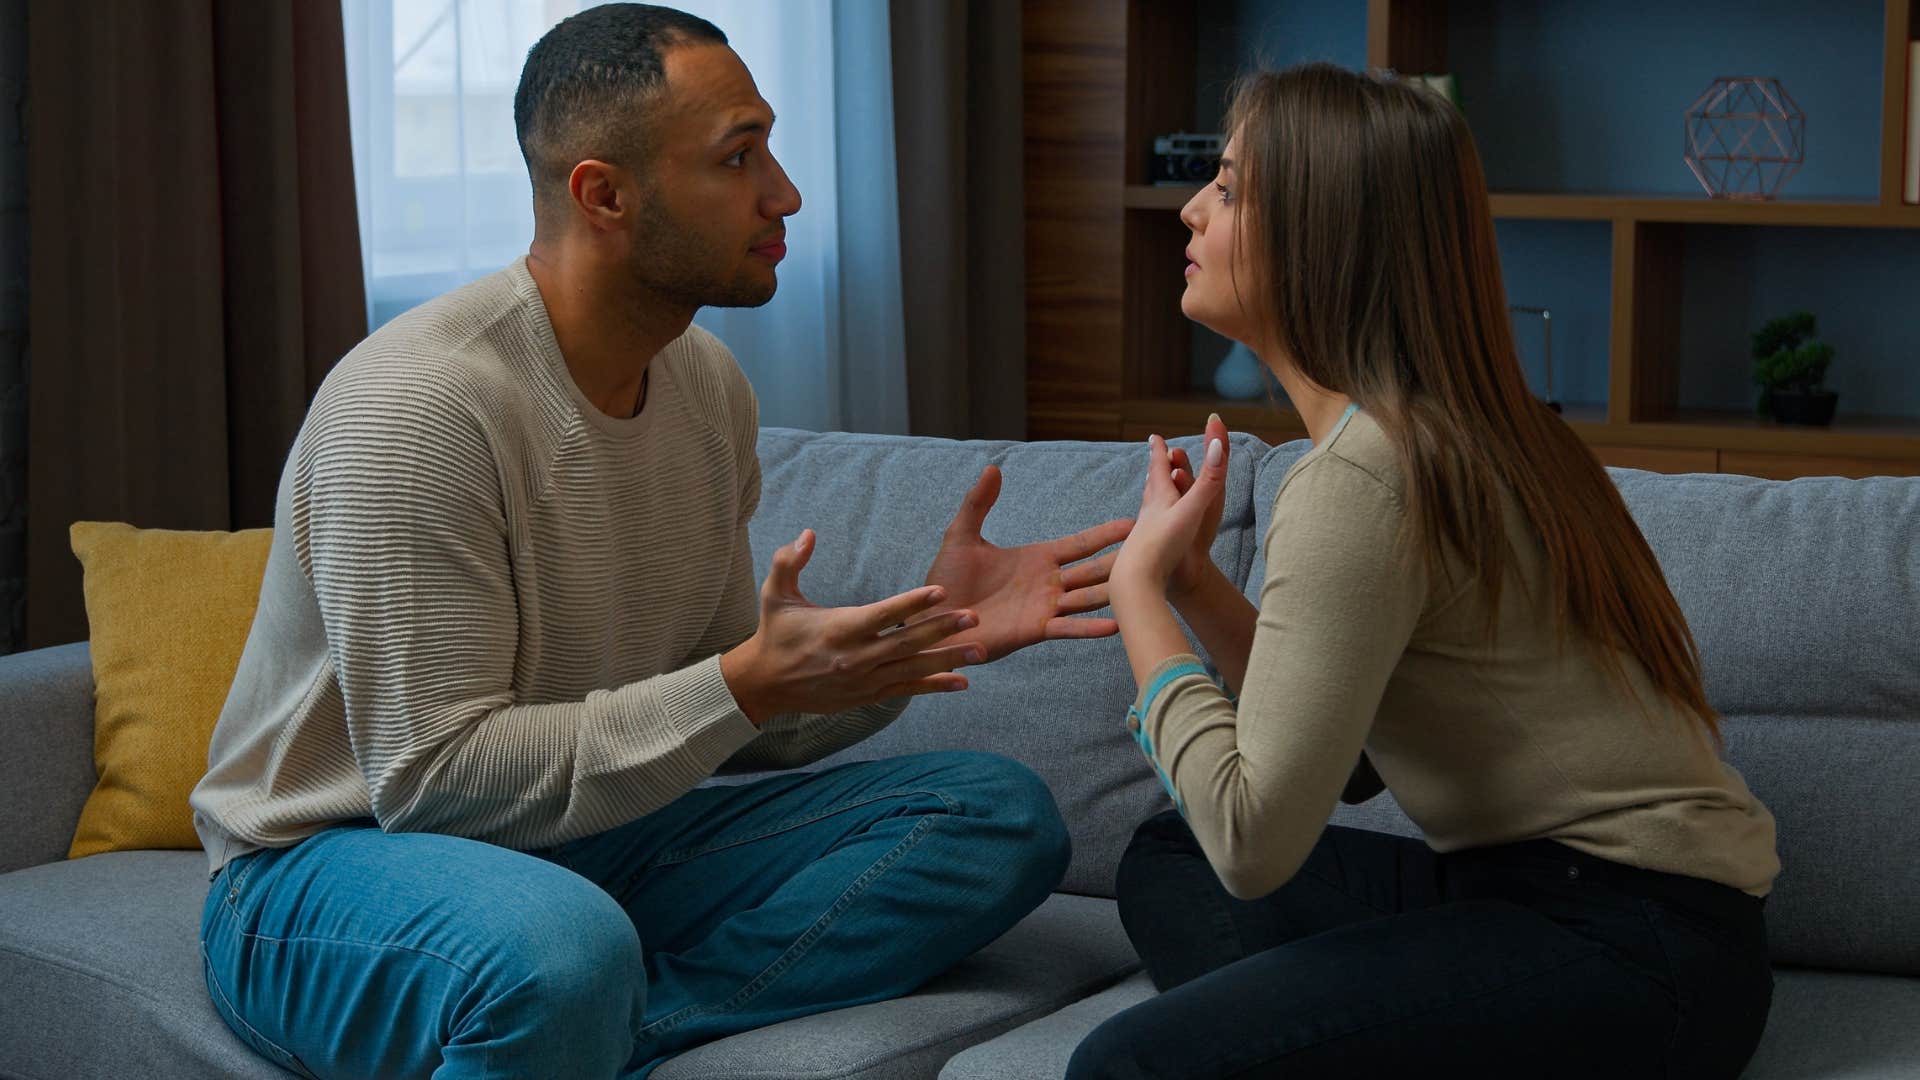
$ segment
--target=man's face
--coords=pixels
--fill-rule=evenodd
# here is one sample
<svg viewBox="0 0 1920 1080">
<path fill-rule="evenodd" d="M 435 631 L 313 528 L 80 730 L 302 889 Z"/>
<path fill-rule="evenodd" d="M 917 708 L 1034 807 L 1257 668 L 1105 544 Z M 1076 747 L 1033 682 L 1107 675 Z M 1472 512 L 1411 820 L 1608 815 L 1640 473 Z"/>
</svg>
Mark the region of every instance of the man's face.
<svg viewBox="0 0 1920 1080">
<path fill-rule="evenodd" d="M 774 117 L 736 53 L 725 45 L 693 44 L 674 47 L 665 54 L 666 87 L 660 112 L 652 121 L 652 172 L 641 179 L 641 197 L 631 261 L 638 284 L 684 306 L 752 307 L 768 303 L 777 288 L 776 266 L 785 254 L 784 218 L 799 210 L 802 198 L 766 145 Z"/>
</svg>

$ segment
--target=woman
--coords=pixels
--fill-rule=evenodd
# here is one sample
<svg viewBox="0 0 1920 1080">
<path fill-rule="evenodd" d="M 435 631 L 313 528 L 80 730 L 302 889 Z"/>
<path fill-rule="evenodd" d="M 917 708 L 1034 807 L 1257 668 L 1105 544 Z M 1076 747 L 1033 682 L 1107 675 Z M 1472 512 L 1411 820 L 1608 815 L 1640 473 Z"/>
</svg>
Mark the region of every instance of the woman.
<svg viewBox="0 0 1920 1080">
<path fill-rule="evenodd" d="M 1772 993 L 1761 904 L 1778 870 L 1773 818 L 1717 755 L 1717 717 L 1703 695 L 1697 649 L 1652 553 L 1593 454 L 1528 391 L 1515 357 L 1482 168 L 1463 118 L 1441 97 L 1409 83 L 1317 65 L 1244 79 L 1229 113 L 1227 161 L 1181 213 L 1192 233 L 1183 312 L 1249 346 L 1278 377 L 1316 444 L 1286 475 L 1274 506 L 1257 611 L 1207 558 L 1222 507 L 1227 431 L 1212 417 L 1201 469 L 1154 437 L 1141 513 L 1112 570 L 1110 598 L 1141 693 L 1127 721 L 1177 807 L 1139 827 L 1116 882 L 1123 922 L 1160 994 L 1108 1021 L 1077 1049 L 1069 1077 L 1373 1077 L 1399 1074 L 1733 1078 L 1756 1046 Z M 1371 797 L 1385 782 L 1426 841 L 1325 826 L 1336 799 Z M 1191 653 L 1170 608 L 1184 615 L 1225 679 L 1216 687 Z"/>
</svg>

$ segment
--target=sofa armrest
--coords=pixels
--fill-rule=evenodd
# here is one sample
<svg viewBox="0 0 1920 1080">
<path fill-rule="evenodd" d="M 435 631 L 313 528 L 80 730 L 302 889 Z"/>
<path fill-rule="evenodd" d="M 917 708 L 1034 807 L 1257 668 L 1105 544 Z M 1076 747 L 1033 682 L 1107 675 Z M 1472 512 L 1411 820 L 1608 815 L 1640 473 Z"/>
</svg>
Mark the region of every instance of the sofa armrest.
<svg viewBox="0 0 1920 1080">
<path fill-rule="evenodd" d="M 94 702 L 90 650 L 85 642 L 0 656 L 0 872 L 65 859 L 81 810 L 96 780 L 93 758 Z"/>
</svg>

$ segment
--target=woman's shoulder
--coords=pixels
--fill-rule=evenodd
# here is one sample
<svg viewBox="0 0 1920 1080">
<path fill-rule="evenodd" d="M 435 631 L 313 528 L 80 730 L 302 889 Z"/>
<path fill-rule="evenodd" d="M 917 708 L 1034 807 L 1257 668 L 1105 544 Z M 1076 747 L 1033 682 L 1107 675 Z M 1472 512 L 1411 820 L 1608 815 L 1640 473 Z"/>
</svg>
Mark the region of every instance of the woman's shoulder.
<svg viewBox="0 0 1920 1080">
<path fill-rule="evenodd" d="M 1405 501 L 1406 477 L 1396 449 L 1377 421 L 1364 410 L 1355 409 L 1346 415 L 1327 439 L 1299 459 L 1282 482 L 1279 498 L 1303 499 L 1318 494 L 1334 495 L 1368 493 L 1376 497 L 1384 496 L 1397 507 Z"/>
</svg>

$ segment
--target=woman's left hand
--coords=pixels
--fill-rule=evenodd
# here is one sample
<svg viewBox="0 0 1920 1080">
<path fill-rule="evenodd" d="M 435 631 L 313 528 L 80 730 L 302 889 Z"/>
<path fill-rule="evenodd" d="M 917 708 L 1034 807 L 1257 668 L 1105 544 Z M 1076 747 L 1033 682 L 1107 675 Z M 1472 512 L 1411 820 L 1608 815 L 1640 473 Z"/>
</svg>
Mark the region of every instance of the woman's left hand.
<svg viewBox="0 0 1920 1080">
<path fill-rule="evenodd" d="M 1116 597 L 1123 593 L 1147 593 L 1164 598 L 1171 577 L 1205 526 L 1209 508 L 1222 497 L 1226 473 L 1224 440 L 1210 438 L 1200 473 L 1187 484 L 1183 475 L 1178 477 L 1165 441 L 1156 435 L 1149 438 L 1150 460 L 1140 511 L 1112 569 L 1109 588 Z"/>
</svg>

